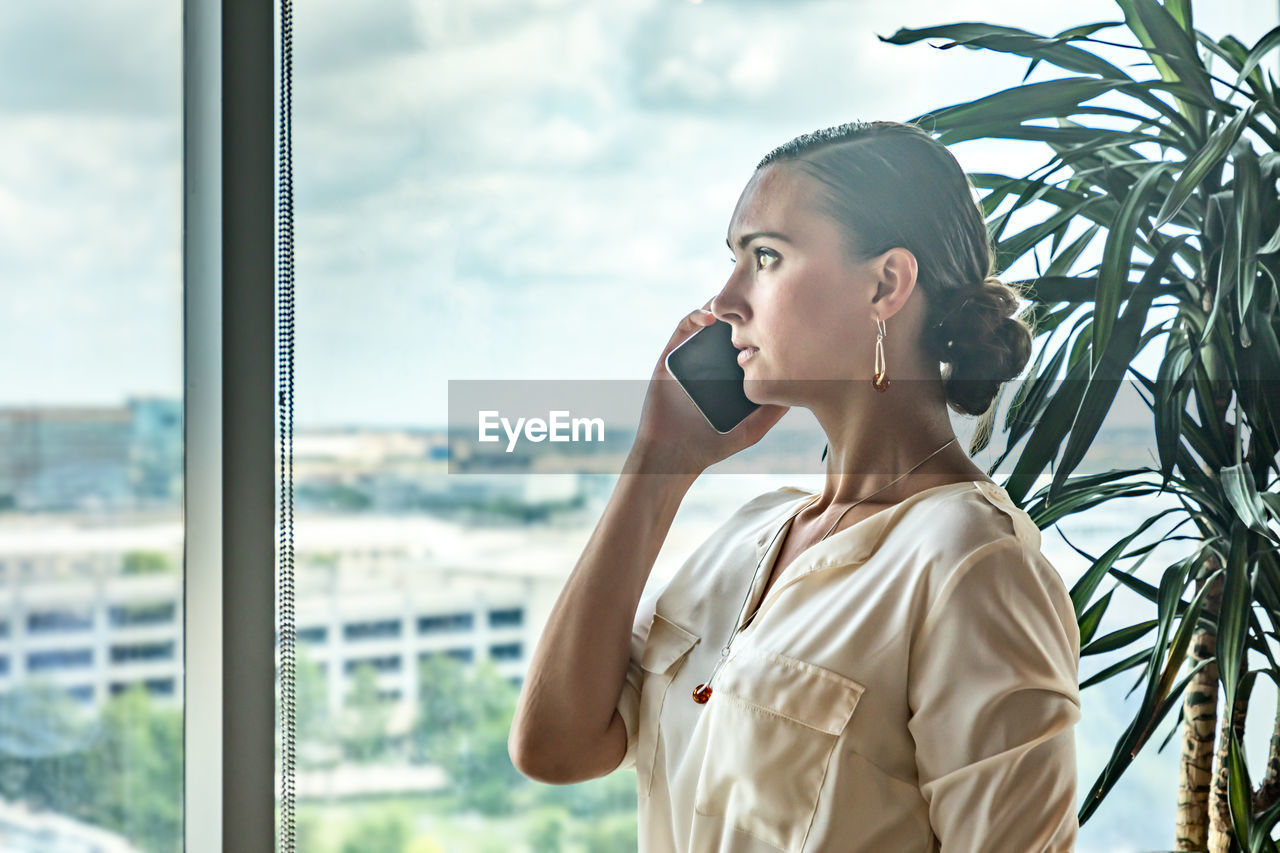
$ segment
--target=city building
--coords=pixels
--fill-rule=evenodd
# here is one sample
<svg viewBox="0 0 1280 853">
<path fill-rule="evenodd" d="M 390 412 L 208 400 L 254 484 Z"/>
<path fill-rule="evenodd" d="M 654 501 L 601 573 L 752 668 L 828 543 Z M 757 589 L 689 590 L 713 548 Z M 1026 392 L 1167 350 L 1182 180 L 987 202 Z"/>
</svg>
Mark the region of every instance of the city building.
<svg viewBox="0 0 1280 853">
<path fill-rule="evenodd" d="M 474 530 L 460 524 L 422 516 L 377 517 L 304 515 L 295 520 L 296 624 L 299 651 L 321 667 L 331 708 L 340 708 L 361 665 L 375 672 L 380 697 L 407 705 L 417 696 L 418 662 L 439 653 L 470 664 L 489 659 L 512 684 L 520 684 L 540 629 L 576 556 L 565 548 L 565 537 L 526 527 Z M 18 517 L 0 521 L 0 692 L 35 677 L 58 686 L 79 703 L 93 707 L 136 684 L 159 700 L 180 702 L 183 690 L 182 523 L 78 527 L 71 519 Z"/>
</svg>

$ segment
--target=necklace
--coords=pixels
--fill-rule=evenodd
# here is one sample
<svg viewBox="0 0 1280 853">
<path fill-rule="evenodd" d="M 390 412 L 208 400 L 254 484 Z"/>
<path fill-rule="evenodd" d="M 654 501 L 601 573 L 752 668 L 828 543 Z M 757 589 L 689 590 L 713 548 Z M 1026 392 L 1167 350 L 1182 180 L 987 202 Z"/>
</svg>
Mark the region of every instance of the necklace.
<svg viewBox="0 0 1280 853">
<path fill-rule="evenodd" d="M 721 656 L 708 679 L 694 688 L 693 699 L 697 704 L 706 704 L 712 693 L 711 682 L 730 652 L 730 647 L 739 630 L 737 626 L 741 621 L 742 614 L 765 558 L 772 549 L 773 544 L 789 522 L 820 498 L 820 493 L 791 514 L 778 528 L 760 560 L 753 575 L 753 582 L 749 586 L 735 623 L 735 627 L 726 643 L 721 650 Z M 818 541 L 824 541 L 833 531 L 849 510 L 891 486 L 908 475 L 957 439 L 953 437 L 914 466 L 892 481 L 853 503 L 842 511 L 836 520 Z"/>
</svg>

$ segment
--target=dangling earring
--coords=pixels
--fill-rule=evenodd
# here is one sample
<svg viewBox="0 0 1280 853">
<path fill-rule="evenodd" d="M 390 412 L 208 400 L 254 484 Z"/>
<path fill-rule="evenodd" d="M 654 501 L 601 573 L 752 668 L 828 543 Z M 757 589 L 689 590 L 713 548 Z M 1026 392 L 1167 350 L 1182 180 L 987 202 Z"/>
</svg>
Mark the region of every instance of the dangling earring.
<svg viewBox="0 0 1280 853">
<path fill-rule="evenodd" d="M 890 382 L 886 374 L 884 353 L 882 342 L 887 333 L 883 320 L 877 317 L 875 321 L 877 325 L 877 338 L 875 344 L 875 372 L 873 380 L 873 387 L 879 392 L 884 392 L 888 390 Z"/>
</svg>

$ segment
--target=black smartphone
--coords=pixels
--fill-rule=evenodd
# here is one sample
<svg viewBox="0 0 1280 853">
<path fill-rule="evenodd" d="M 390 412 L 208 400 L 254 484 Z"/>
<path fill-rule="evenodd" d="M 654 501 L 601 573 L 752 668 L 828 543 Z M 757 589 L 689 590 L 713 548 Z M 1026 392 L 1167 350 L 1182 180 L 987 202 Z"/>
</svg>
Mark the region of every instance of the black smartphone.
<svg viewBox="0 0 1280 853">
<path fill-rule="evenodd" d="M 717 320 L 714 324 L 701 329 L 672 350 L 666 358 L 666 366 L 711 426 L 720 433 L 728 433 L 760 405 L 746 397 L 743 389 L 744 371 L 737 362 L 738 350 L 732 345 L 732 327 L 726 322 Z"/>
</svg>

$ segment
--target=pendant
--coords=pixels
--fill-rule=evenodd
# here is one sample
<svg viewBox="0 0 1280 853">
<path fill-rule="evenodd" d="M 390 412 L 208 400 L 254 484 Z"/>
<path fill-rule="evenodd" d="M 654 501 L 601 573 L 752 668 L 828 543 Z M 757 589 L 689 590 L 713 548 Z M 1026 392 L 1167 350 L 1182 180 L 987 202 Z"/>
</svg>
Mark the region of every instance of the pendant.
<svg viewBox="0 0 1280 853">
<path fill-rule="evenodd" d="M 693 700 L 699 704 L 706 704 L 710 697 L 712 692 L 710 686 L 704 683 L 697 686 L 693 692 Z"/>
</svg>

